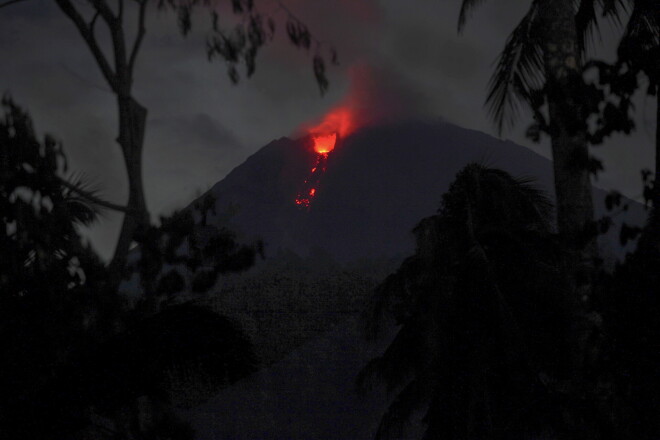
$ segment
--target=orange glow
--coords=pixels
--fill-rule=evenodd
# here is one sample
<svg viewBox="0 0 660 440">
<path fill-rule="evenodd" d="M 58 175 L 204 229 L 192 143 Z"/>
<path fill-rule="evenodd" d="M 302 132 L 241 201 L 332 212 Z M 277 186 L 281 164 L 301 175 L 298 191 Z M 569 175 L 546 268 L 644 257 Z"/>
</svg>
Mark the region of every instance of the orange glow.
<svg viewBox="0 0 660 440">
<path fill-rule="evenodd" d="M 295 200 L 296 205 L 302 208 L 309 209 L 312 202 L 317 192 L 317 186 L 326 170 L 326 167 L 329 154 L 328 152 L 317 153 L 317 161 L 315 166 L 311 169 L 311 173 L 308 178 L 304 181 L 303 188 Z"/>
<path fill-rule="evenodd" d="M 306 130 L 312 138 L 314 145 L 314 150 L 320 154 L 326 154 L 334 150 L 338 138 L 343 138 L 355 131 L 355 119 L 353 111 L 349 105 L 342 105 L 331 110 L 324 116 L 320 122 L 315 125 L 306 127 Z"/>
<path fill-rule="evenodd" d="M 313 136 L 314 146 L 315 151 L 320 154 L 325 154 L 331 152 L 335 147 L 337 137 L 336 132 L 332 134 Z"/>
<path fill-rule="evenodd" d="M 326 170 L 329 155 L 333 152 L 339 141 L 354 132 L 360 124 L 358 122 L 355 103 L 353 98 L 349 98 L 325 114 L 321 120 L 301 127 L 310 137 L 313 145 L 313 150 L 317 156 L 316 165 L 311 169 L 310 174 L 304 182 L 303 187 L 294 202 L 301 208 L 309 209 L 318 191 L 320 181 Z"/>
<path fill-rule="evenodd" d="M 305 198 L 305 199 L 298 198 L 297 200 L 296 198 L 296 204 L 303 207 L 308 208 L 310 205 L 310 199 Z"/>
<path fill-rule="evenodd" d="M 340 106 L 329 111 L 323 118 L 321 122 L 314 126 L 308 128 L 308 132 L 314 136 L 326 136 L 336 134 L 343 138 L 355 131 L 355 125 L 353 111 L 349 106 L 341 105 Z"/>
</svg>

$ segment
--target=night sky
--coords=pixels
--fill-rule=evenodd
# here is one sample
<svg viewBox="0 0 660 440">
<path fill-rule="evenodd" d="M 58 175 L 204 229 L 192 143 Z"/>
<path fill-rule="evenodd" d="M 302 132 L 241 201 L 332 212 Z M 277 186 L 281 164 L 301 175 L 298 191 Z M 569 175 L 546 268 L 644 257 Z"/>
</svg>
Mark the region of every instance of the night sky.
<svg viewBox="0 0 660 440">
<path fill-rule="evenodd" d="M 206 13 L 195 16 L 193 33 L 184 39 L 178 32 L 174 15 L 150 11 L 146 38 L 136 67 L 134 95 L 149 111 L 145 152 L 145 181 L 148 205 L 154 219 L 186 204 L 221 179 L 239 163 L 274 138 L 296 135 L 303 123 L 314 121 L 352 92 L 376 119 L 438 118 L 497 136 L 483 105 L 492 66 L 508 35 L 525 11 L 528 2 L 508 0 L 490 1 L 473 16 L 462 36 L 457 34 L 458 0 L 282 0 L 309 27 L 316 38 L 334 45 L 339 53 L 340 66 L 329 69 L 330 90 L 322 98 L 312 75 L 310 54 L 294 49 L 287 41 L 282 22 L 285 18 L 276 1 L 256 0 L 257 8 L 280 19 L 275 42 L 259 54 L 256 75 L 234 87 L 228 79 L 224 64 L 207 62 L 203 44 L 210 24 Z M 114 141 L 117 133 L 116 104 L 86 46 L 70 21 L 64 17 L 51 0 L 29 0 L 0 10 L 0 92 L 7 92 L 33 115 L 39 133 L 50 132 L 63 141 L 73 170 L 83 172 L 100 187 L 105 198 L 122 204 L 126 195 L 126 182 L 119 150 Z M 606 188 L 614 187 L 637 199 L 641 191 L 640 168 L 652 166 L 655 111 L 654 101 L 640 93 L 637 100 L 637 131 L 633 136 L 615 138 L 593 152 L 605 160 L 606 171 L 596 183 Z M 109 211 L 90 235 L 101 255 L 110 256 L 119 226 L 120 216 Z M 515 129 L 502 135 L 549 157 L 548 142 L 536 146 L 523 137 L 528 122 L 522 119 Z M 612 59 L 616 29 L 605 23 L 602 47 L 597 56 Z"/>
</svg>

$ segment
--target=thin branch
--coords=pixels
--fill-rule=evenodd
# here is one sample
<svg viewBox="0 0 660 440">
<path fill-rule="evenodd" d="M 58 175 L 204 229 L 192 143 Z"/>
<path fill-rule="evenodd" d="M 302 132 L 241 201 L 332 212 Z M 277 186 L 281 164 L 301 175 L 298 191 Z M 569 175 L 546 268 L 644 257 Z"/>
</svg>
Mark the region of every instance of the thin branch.
<svg viewBox="0 0 660 440">
<path fill-rule="evenodd" d="M 144 36 L 146 32 L 145 21 L 146 12 L 147 0 L 140 0 L 140 5 L 138 21 L 138 32 L 130 55 L 128 68 L 129 70 L 129 75 L 133 76 L 132 75 L 138 51 L 143 40 Z"/>
<path fill-rule="evenodd" d="M 98 11 L 108 27 L 111 35 L 115 63 L 116 87 L 116 93 L 120 96 L 125 96 L 130 88 L 130 76 L 127 76 L 127 63 L 125 42 L 122 25 L 121 16 L 115 16 L 112 10 L 108 5 L 107 0 L 90 0 L 95 9 Z"/>
<path fill-rule="evenodd" d="M 118 15 L 115 15 L 106 0 L 90 0 L 93 6 L 101 15 L 108 27 L 111 35 L 115 62 L 116 92 L 119 96 L 125 97 L 129 93 L 131 82 L 127 69 L 128 67 L 127 63 L 125 42 L 122 25 L 123 3 L 120 2 Z"/>
<path fill-rule="evenodd" d="M 105 55 L 98 44 L 91 30 L 81 15 L 70 0 L 55 0 L 57 4 L 63 12 L 66 15 L 72 20 L 83 38 L 92 52 L 103 75 L 113 91 L 118 92 L 117 78 Z"/>
<path fill-rule="evenodd" d="M 127 207 L 115 204 L 111 202 L 106 201 L 99 198 L 90 192 L 84 190 L 80 188 L 76 185 L 62 178 L 59 178 L 61 184 L 73 192 L 81 196 L 86 199 L 90 202 L 96 205 L 120 212 L 126 213 L 133 212 L 127 208 Z"/>
<path fill-rule="evenodd" d="M 290 20 L 292 20 L 306 27 L 305 23 L 292 12 L 281 0 L 277 2 L 279 5 L 281 10 L 283 10 Z M 327 44 L 327 42 L 322 41 L 317 38 L 310 32 L 309 35 L 311 40 L 312 40 L 318 45 L 316 46 Z"/>
<path fill-rule="evenodd" d="M 97 10 L 93 17 L 88 26 L 93 37 L 95 37 L 95 27 L 97 20 L 100 15 L 100 14 Z"/>
<path fill-rule="evenodd" d="M 112 9 L 110 8 L 105 0 L 92 0 L 91 2 L 96 10 L 100 13 L 106 23 L 110 26 L 114 24 L 118 21 L 118 17 L 114 15 Z"/>
</svg>

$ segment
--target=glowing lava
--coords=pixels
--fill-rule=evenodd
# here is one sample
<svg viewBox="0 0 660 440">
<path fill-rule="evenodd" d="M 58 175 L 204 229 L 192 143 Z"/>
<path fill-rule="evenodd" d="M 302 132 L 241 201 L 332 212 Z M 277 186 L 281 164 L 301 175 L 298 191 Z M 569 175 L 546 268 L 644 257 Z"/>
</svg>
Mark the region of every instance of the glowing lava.
<svg viewBox="0 0 660 440">
<path fill-rule="evenodd" d="M 327 166 L 328 157 L 335 148 L 339 140 L 355 131 L 356 125 L 354 112 L 352 106 L 345 103 L 333 109 L 326 114 L 320 122 L 313 126 L 304 126 L 304 129 L 310 137 L 313 144 L 313 149 L 317 156 L 316 165 L 311 169 L 309 177 L 305 180 L 302 188 L 295 201 L 297 205 L 303 208 L 309 208 L 314 198 L 318 192 L 318 186 L 322 177 L 326 170 Z"/>
<path fill-rule="evenodd" d="M 295 201 L 297 205 L 303 208 L 309 208 L 313 199 L 317 192 L 317 187 L 323 174 L 324 174 L 327 168 L 327 161 L 329 153 L 334 147 L 334 143 L 328 152 L 317 152 L 317 162 L 310 172 L 310 176 L 305 180 L 303 189 L 297 197 Z"/>
<path fill-rule="evenodd" d="M 337 137 L 336 133 L 326 135 L 318 135 L 313 137 L 314 145 L 314 149 L 317 153 L 322 154 L 329 153 L 334 149 L 336 142 Z"/>
</svg>

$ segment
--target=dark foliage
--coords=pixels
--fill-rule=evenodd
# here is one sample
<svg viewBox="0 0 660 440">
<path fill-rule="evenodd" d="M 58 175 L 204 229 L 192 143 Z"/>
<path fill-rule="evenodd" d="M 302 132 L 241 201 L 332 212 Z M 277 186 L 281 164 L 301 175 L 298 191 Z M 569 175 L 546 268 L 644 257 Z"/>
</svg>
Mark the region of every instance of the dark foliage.
<svg viewBox="0 0 660 440">
<path fill-rule="evenodd" d="M 4 114 L 0 126 L 0 217 L 3 231 L 0 235 L 0 387 L 0 431 L 12 438 L 38 438 L 27 434 L 35 428 L 34 419 L 44 415 L 49 405 L 55 404 L 42 394 L 64 363 L 68 362 L 73 352 L 91 338 L 102 333 L 102 329 L 118 310 L 119 303 L 112 299 L 104 299 L 96 295 L 104 279 L 104 268 L 96 256 L 82 241 L 76 226 L 90 224 L 96 217 L 96 208 L 71 189 L 79 188 L 65 180 L 66 162 L 61 145 L 48 135 L 42 142 L 37 139 L 29 116 L 6 97 L 2 103 Z"/>
<path fill-rule="evenodd" d="M 108 270 L 81 238 L 76 227 L 93 223 L 100 205 L 108 205 L 78 179 L 66 179 L 66 162 L 62 146 L 48 135 L 42 143 L 37 139 L 29 116 L 7 98 L 2 103 L 4 114 L 0 124 L 0 217 L 4 229 L 0 239 L 0 439 L 140 438 L 151 439 L 192 439 L 192 431 L 175 417 L 168 405 L 171 372 L 183 370 L 193 375 L 204 376 L 215 390 L 252 372 L 256 365 L 251 344 L 234 324 L 210 311 L 190 305 L 169 306 L 160 310 L 160 302 L 177 299 L 176 294 L 187 289 L 183 274 L 192 274 L 192 282 L 201 292 L 209 289 L 220 274 L 244 269 L 252 265 L 259 246 L 240 246 L 229 231 L 219 231 L 204 224 L 213 201 L 206 199 L 198 206 L 163 220 L 161 227 L 151 227 L 142 234 L 141 257 L 136 268 L 142 277 L 149 307 L 127 308 L 119 295 L 107 295 Z M 201 271 L 212 278 L 204 284 L 197 281 Z"/>
<path fill-rule="evenodd" d="M 394 340 L 382 356 L 372 361 L 361 373 L 359 380 L 365 386 L 370 378 L 381 378 L 396 395 L 381 423 L 377 438 L 399 438 L 411 414 L 422 410 L 426 426 L 424 438 L 472 439 L 477 438 L 520 438 L 564 429 L 561 412 L 570 405 L 562 388 L 569 376 L 571 361 L 571 324 L 560 269 L 561 251 L 550 231 L 551 206 L 546 196 L 524 180 L 516 180 L 504 172 L 477 165 L 470 165 L 461 171 L 445 196 L 439 214 L 422 221 L 415 230 L 418 242 L 417 252 L 378 288 L 370 321 L 372 336 L 383 314 L 392 316 L 400 327 Z"/>
<path fill-rule="evenodd" d="M 651 247 L 641 246 L 615 273 L 604 287 L 606 301 L 604 317 L 611 340 L 611 363 L 614 391 L 625 404 L 619 423 L 626 426 L 630 438 L 641 439 L 652 439 L 660 436 L 660 423 L 657 416 L 660 412 L 660 320 L 660 254 Z"/>
<path fill-rule="evenodd" d="M 461 171 L 445 196 L 438 215 L 423 220 L 415 230 L 418 242 L 417 252 L 377 289 L 368 320 L 370 337 L 376 337 L 384 318 L 391 318 L 399 327 L 395 338 L 383 354 L 366 365 L 357 380 L 363 388 L 383 382 L 394 395 L 388 410 L 383 416 L 376 438 L 403 438 L 415 417 L 423 415 L 423 438 L 472 439 L 534 438 L 543 435 L 557 438 L 654 439 L 660 432 L 657 415 L 660 410 L 660 328 L 656 319 L 660 311 L 660 254 L 655 247 L 641 245 L 613 275 L 601 274 L 596 282 L 590 310 L 578 314 L 563 275 L 564 250 L 548 226 L 549 206 L 541 193 L 502 172 L 472 165 Z M 621 242 L 636 238 L 642 230 L 623 224 Z M 605 202 L 611 210 L 621 206 L 621 194 L 612 191 Z M 658 240 L 658 231 L 649 220 L 646 239 Z M 604 220 L 599 227 L 607 228 L 610 224 Z"/>
<path fill-rule="evenodd" d="M 142 396 L 149 396 L 167 400 L 168 373 L 175 369 L 194 367 L 198 373 L 207 375 L 219 386 L 225 386 L 255 371 L 257 363 L 252 351 L 251 343 L 233 323 L 211 311 L 189 304 L 166 307 L 162 312 L 142 320 L 127 330 L 82 355 L 78 362 L 74 381 L 78 384 L 78 391 L 98 409 L 107 412 L 116 411 L 129 402 Z"/>
<path fill-rule="evenodd" d="M 246 77 L 250 78 L 256 70 L 256 59 L 261 49 L 273 40 L 277 28 L 276 19 L 273 14 L 265 14 L 259 11 L 253 0 L 231 0 L 232 11 L 241 21 L 230 31 L 220 25 L 219 14 L 212 6 L 212 2 L 208 0 L 181 1 L 177 0 L 159 0 L 157 8 L 173 10 L 177 14 L 179 28 L 183 35 L 187 35 L 192 27 L 192 14 L 197 7 L 207 7 L 211 16 L 212 30 L 205 45 L 209 61 L 218 58 L 226 62 L 228 77 L 236 85 L 240 80 L 239 66 L 243 65 Z M 329 85 L 325 68 L 327 58 L 334 65 L 338 64 L 337 53 L 333 47 L 329 47 L 313 36 L 308 26 L 294 15 L 284 4 L 280 3 L 278 11 L 285 12 L 285 30 L 290 42 L 296 47 L 308 51 L 313 48 L 314 52 L 312 65 L 314 76 L 321 93 L 325 93 Z"/>
<path fill-rule="evenodd" d="M 139 232 L 136 240 L 140 245 L 135 264 L 128 265 L 127 274 L 138 273 L 144 296 L 141 306 L 147 314 L 157 312 L 160 303 L 177 300 L 177 294 L 185 292 L 204 293 L 213 287 L 221 274 L 246 270 L 253 265 L 258 254 L 262 253 L 262 244 L 244 245 L 238 243 L 235 234 L 231 231 L 207 224 L 206 219 L 215 207 L 213 195 L 208 194 L 189 209 L 177 212 L 168 217 L 161 217 L 161 226 L 150 226 L 147 230 Z"/>
</svg>

